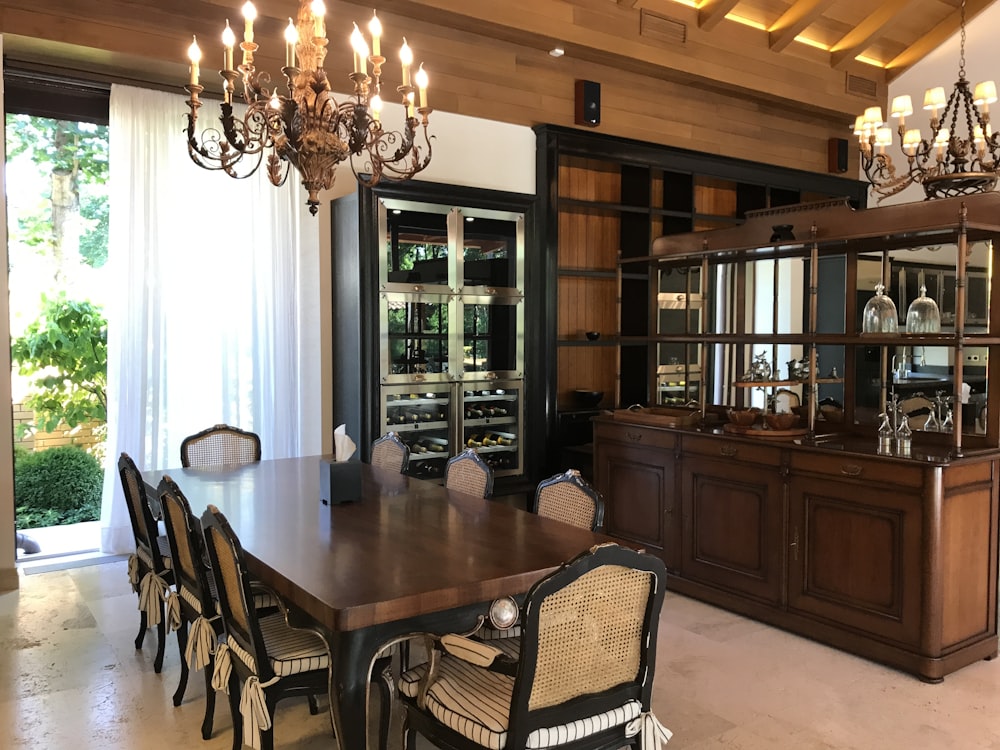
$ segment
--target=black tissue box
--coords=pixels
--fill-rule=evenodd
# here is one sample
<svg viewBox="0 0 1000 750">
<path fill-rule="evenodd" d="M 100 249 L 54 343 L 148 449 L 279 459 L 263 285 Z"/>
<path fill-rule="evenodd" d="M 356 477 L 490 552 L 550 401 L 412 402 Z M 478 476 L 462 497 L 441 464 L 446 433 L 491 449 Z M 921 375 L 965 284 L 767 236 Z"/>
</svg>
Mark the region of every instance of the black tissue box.
<svg viewBox="0 0 1000 750">
<path fill-rule="evenodd" d="M 337 462 L 330 459 L 322 459 L 320 467 L 320 496 L 322 503 L 326 505 L 347 503 L 360 501 L 362 492 L 361 463 L 357 461 Z"/>
</svg>

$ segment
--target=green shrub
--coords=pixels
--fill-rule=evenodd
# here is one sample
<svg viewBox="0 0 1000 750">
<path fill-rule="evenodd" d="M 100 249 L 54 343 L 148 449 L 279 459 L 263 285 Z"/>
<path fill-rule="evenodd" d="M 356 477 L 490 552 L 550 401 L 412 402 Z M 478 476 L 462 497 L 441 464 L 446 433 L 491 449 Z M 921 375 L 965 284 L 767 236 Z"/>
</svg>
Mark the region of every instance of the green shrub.
<svg viewBox="0 0 1000 750">
<path fill-rule="evenodd" d="M 103 470 L 96 458 L 77 446 L 62 446 L 38 452 L 15 450 L 15 496 L 16 528 L 21 529 L 99 520 L 103 482 Z"/>
</svg>

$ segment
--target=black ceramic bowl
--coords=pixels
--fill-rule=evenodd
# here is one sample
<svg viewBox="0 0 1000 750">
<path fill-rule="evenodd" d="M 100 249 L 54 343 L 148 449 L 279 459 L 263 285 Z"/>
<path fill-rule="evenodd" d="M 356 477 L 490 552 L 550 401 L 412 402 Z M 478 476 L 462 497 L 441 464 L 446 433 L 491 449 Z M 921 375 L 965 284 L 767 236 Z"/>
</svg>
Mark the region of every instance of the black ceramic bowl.
<svg viewBox="0 0 1000 750">
<path fill-rule="evenodd" d="M 599 339 L 602 334 L 598 331 L 586 331 L 585 334 L 586 338 L 591 341 L 595 341 Z"/>
<path fill-rule="evenodd" d="M 585 407 L 593 407 L 598 405 L 604 396 L 604 391 L 595 391 L 579 389 L 574 391 L 574 397 L 578 405 Z"/>
</svg>

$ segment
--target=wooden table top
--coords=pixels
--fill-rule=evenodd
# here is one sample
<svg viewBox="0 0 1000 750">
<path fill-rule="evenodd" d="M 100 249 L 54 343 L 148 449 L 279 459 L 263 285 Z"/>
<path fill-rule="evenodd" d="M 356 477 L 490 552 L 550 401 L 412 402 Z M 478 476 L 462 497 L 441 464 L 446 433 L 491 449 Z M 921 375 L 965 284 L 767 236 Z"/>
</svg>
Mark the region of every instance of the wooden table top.
<svg viewBox="0 0 1000 750">
<path fill-rule="evenodd" d="M 185 469 L 145 472 L 146 481 L 155 486 L 163 475 L 169 475 L 184 492 L 197 516 L 211 503 L 222 509 L 243 544 L 253 575 L 332 630 L 352 630 L 525 592 L 539 578 L 595 544 L 613 539 L 538 516 L 496 501 L 488 501 L 451 491 L 433 483 L 361 464 L 362 499 L 357 503 L 329 506 L 320 503 L 321 456 L 265 461 L 235 468 Z"/>
</svg>

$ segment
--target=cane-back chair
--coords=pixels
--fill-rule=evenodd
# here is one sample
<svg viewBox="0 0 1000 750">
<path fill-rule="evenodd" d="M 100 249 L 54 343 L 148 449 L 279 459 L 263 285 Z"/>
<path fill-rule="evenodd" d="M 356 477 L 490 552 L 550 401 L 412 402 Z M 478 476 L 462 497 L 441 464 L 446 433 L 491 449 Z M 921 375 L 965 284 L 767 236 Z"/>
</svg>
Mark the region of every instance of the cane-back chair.
<svg viewBox="0 0 1000 750">
<path fill-rule="evenodd" d="M 212 686 L 212 670 L 218 637 L 222 630 L 221 618 L 217 615 L 200 523 L 192 513 L 186 497 L 168 475 L 161 479 L 157 492 L 174 563 L 176 606 L 179 612 L 177 635 L 181 661 L 181 672 L 178 687 L 173 696 L 173 706 L 179 706 L 183 699 L 190 669 L 204 670 L 206 689 L 206 704 L 202 730 L 203 739 L 211 738 L 214 716 L 215 692 Z"/>
<path fill-rule="evenodd" d="M 183 439 L 180 449 L 182 467 L 197 467 L 227 465 L 239 465 L 261 461 L 261 442 L 258 435 L 226 424 L 218 424 Z"/>
<path fill-rule="evenodd" d="M 541 482 L 536 491 L 533 510 L 536 514 L 594 531 L 603 523 L 604 504 L 596 490 L 581 478 L 579 471 L 572 468 L 563 473 L 557 474 Z"/>
<path fill-rule="evenodd" d="M 488 466 L 474 449 L 467 448 L 447 461 L 445 471 L 445 486 L 449 489 L 483 498 L 488 498 L 492 495 L 493 481 L 492 469 Z"/>
<path fill-rule="evenodd" d="M 395 432 L 390 431 L 373 442 L 371 452 L 371 465 L 381 468 L 402 473 L 406 470 L 409 458 L 409 449 Z"/>
<path fill-rule="evenodd" d="M 189 669 L 204 670 L 206 686 L 206 706 L 202 729 L 203 739 L 209 739 L 212 735 L 214 719 L 215 693 L 212 683 L 216 645 L 223 628 L 217 605 L 217 590 L 209 565 L 200 520 L 192 513 L 188 500 L 175 482 L 167 475 L 160 480 L 157 492 L 174 563 L 175 589 L 168 598 L 169 605 L 178 613 L 175 619 L 181 662 L 181 671 L 178 687 L 173 696 L 173 706 L 179 706 L 183 699 L 189 675 Z M 271 592 L 252 581 L 254 607 L 259 614 L 278 612 L 278 598 Z"/>
<path fill-rule="evenodd" d="M 666 581 L 665 566 L 659 558 L 611 544 L 592 548 L 534 585 L 526 596 L 521 612 L 523 631 L 519 659 L 490 644 L 451 634 L 437 639 L 430 661 L 403 674 L 399 686 L 406 712 L 406 747 L 412 750 L 417 732 L 439 747 L 455 750 L 521 750 L 525 748 L 557 748 L 569 750 L 611 750 L 643 741 L 643 747 L 655 747 L 671 737 L 651 713 L 657 630 Z"/>
<path fill-rule="evenodd" d="M 234 729 L 234 750 L 240 748 L 243 743 L 269 750 L 273 748 L 272 719 L 276 705 L 281 699 L 292 696 L 329 694 L 332 677 L 332 661 L 329 646 L 323 635 L 316 630 L 294 627 L 289 624 L 287 611 L 279 599 L 279 612 L 259 617 L 253 605 L 253 593 L 242 547 L 224 515 L 214 505 L 209 505 L 202 517 L 202 526 L 216 587 L 225 636 L 217 648 L 212 686 L 228 693 Z M 335 726 L 330 706 L 331 727 Z"/>
<path fill-rule="evenodd" d="M 154 661 L 154 671 L 159 674 L 163 662 L 167 623 L 164 616 L 164 603 L 167 599 L 170 585 L 173 581 L 173 561 L 168 540 L 165 535 L 159 535 L 157 522 L 146 494 L 144 481 L 134 462 L 128 454 L 123 452 L 119 459 L 118 468 L 131 525 L 136 549 L 128 558 L 128 576 L 133 589 L 138 595 L 138 603 L 140 614 L 140 628 L 134 644 L 137 650 L 142 648 L 147 627 L 157 627 L 157 649 Z"/>
</svg>

